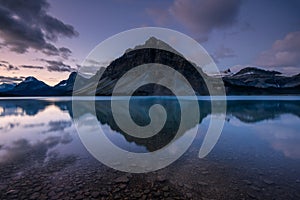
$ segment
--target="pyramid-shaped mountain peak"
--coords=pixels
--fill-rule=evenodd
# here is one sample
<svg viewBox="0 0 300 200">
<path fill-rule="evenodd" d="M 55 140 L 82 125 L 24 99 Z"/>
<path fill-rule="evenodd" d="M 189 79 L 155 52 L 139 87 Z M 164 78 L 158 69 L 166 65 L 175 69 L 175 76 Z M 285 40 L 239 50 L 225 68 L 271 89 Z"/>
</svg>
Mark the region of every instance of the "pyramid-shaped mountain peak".
<svg viewBox="0 0 300 200">
<path fill-rule="evenodd" d="M 150 48 L 161 49 L 169 51 L 182 56 L 179 52 L 178 52 L 172 47 L 167 43 L 162 40 L 155 38 L 157 37 L 151 36 L 146 40 L 144 44 L 138 45 L 133 48 L 133 49 L 131 48 L 127 49 L 125 53 L 128 53 L 130 51 L 140 49 L 146 48 Z"/>
<path fill-rule="evenodd" d="M 162 44 L 167 45 L 167 43 L 165 43 L 165 42 L 161 40 L 156 38 L 156 37 L 153 36 L 151 37 L 147 40 L 146 41 L 144 45 L 158 45 Z"/>
</svg>

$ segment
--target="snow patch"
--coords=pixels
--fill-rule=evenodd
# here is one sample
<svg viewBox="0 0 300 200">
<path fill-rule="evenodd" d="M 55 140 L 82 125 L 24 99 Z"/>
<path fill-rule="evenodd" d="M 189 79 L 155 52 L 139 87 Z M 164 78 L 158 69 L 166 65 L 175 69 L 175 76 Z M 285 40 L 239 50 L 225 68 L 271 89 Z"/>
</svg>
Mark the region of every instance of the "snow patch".
<svg viewBox="0 0 300 200">
<path fill-rule="evenodd" d="M 25 78 L 26 79 L 22 82 L 31 82 L 37 80 L 33 77 L 32 76 Z"/>
</svg>

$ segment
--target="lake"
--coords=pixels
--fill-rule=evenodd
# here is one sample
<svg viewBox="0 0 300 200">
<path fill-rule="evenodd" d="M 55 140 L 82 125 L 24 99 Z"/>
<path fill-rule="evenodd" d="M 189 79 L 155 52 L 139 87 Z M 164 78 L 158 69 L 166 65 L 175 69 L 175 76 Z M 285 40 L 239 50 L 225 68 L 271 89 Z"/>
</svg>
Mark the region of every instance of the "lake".
<svg viewBox="0 0 300 200">
<path fill-rule="evenodd" d="M 272 96 L 274 97 L 230 97 L 227 102 L 227 108 L 226 119 L 221 136 L 212 150 L 206 157 L 200 159 L 198 155 L 212 116 L 210 106 L 209 98 L 199 97 L 200 118 L 198 123 L 190 125 L 185 131 L 197 127 L 197 134 L 192 144 L 180 158 L 165 168 L 152 172 L 139 174 L 122 172 L 108 167 L 97 160 L 90 154 L 81 141 L 74 124 L 82 116 L 94 115 L 88 109 L 84 109 L 75 117 L 72 111 L 72 99 L 68 97 L 34 98 L 4 98 L 0 99 L 0 199 L 131 199 L 300 199 L 300 98 L 296 97 Z M 176 98 L 145 97 L 141 98 L 133 98 L 130 104 L 130 113 L 133 120 L 142 127 L 151 121 L 147 113 L 151 105 L 160 104 L 164 106 L 168 114 L 166 125 L 162 128 L 161 133 L 148 139 L 133 137 L 120 130 L 113 119 L 110 107 L 110 98 L 97 98 L 95 105 L 96 114 L 95 118 L 111 142 L 124 150 L 137 153 L 153 152 L 160 149 L 172 140 L 180 122 L 180 111 Z M 77 99 L 82 102 L 82 107 L 86 106 L 87 99 Z M 122 99 L 115 99 L 112 101 L 122 101 Z M 223 113 L 213 113 L 218 115 Z"/>
</svg>

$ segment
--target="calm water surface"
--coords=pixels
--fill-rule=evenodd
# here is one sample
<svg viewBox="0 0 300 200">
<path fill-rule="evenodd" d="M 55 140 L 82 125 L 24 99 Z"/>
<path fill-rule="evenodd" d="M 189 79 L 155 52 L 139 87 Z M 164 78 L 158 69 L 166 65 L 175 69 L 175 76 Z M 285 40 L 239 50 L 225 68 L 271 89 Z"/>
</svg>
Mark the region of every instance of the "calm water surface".
<svg viewBox="0 0 300 200">
<path fill-rule="evenodd" d="M 201 116 L 198 124 L 192 124 L 190 128 L 199 127 L 197 136 L 190 148 L 181 158 L 169 166 L 161 170 L 145 174 L 131 174 L 120 172 L 105 166 L 91 156 L 81 142 L 73 124 L 72 103 L 70 98 L 0 99 L 0 199 L 116 199 L 120 198 L 139 199 L 268 199 L 300 199 L 300 100 L 291 98 L 275 97 L 262 99 L 256 98 L 248 99 L 239 97 L 228 100 L 226 120 L 220 139 L 210 154 L 203 159 L 198 159 L 198 153 L 210 121 L 211 114 L 209 101 L 203 99 L 199 101 Z M 172 140 L 180 122 L 180 111 L 176 99 L 154 98 L 137 98 L 132 100 L 130 106 L 130 112 L 134 121 L 140 125 L 145 125 L 150 122 L 147 113 L 151 105 L 158 103 L 163 105 L 166 109 L 168 114 L 167 123 L 159 134 L 149 139 L 139 139 L 122 132 L 114 122 L 110 109 L 110 100 L 105 98 L 97 100 L 96 106 L 97 118 L 109 139 L 120 148 L 134 152 L 150 152 L 161 148 Z M 83 109 L 82 116 L 91 115 L 88 109 Z M 81 100 L 84 108 L 86 100 Z"/>
</svg>

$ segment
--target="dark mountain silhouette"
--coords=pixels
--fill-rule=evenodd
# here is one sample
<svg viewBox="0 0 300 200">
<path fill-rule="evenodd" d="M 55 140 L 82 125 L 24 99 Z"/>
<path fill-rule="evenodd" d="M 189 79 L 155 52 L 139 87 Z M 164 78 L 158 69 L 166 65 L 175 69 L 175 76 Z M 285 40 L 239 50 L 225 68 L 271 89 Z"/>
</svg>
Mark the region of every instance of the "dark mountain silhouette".
<svg viewBox="0 0 300 200">
<path fill-rule="evenodd" d="M 77 74 L 77 72 L 73 72 L 69 75 L 68 79 L 64 80 L 60 82 L 52 88 L 52 89 L 56 95 L 66 96 L 67 95 L 72 95 L 74 85 L 76 77 L 79 79 L 79 78 L 84 79 L 83 77 Z"/>
<path fill-rule="evenodd" d="M 158 63 L 169 66 L 176 70 L 176 71 L 180 73 L 189 81 L 191 85 L 198 95 L 207 95 L 208 91 L 205 83 L 203 79 L 206 75 L 201 71 L 201 76 L 199 73 L 193 66 L 191 63 L 184 58 L 174 53 L 167 51 L 159 49 L 145 48 L 147 49 L 139 49 L 131 51 L 125 54 L 121 57 L 112 62 L 106 69 L 103 74 L 98 84 L 96 94 L 101 96 L 102 95 L 111 95 L 115 84 L 125 73 L 135 67 L 143 64 L 154 63 Z M 141 88 L 134 94 L 139 95 L 171 95 L 170 91 L 167 90 L 161 86 L 156 84 L 149 84 L 151 85 L 146 85 Z M 132 80 L 128 80 L 128 84 L 130 84 Z M 164 79 L 163 75 L 161 78 Z M 144 75 L 147 76 L 147 74 Z M 106 86 L 109 85 L 109 87 Z"/>
<path fill-rule="evenodd" d="M 234 74 L 236 76 L 241 75 L 252 74 L 263 75 L 270 76 L 279 75 L 282 73 L 275 71 L 270 71 L 257 68 L 253 67 L 247 67 L 243 69 L 242 69 L 238 72 Z"/>
<path fill-rule="evenodd" d="M 93 82 L 96 77 L 100 77 L 99 73 L 103 73 L 99 81 L 95 81 L 97 85 L 96 92 L 91 90 L 89 86 L 94 84 L 84 84 L 84 86 L 78 94 L 81 95 L 92 95 L 96 93 L 97 96 L 111 96 L 115 85 L 120 78 L 127 72 L 132 69 L 143 64 L 156 63 L 162 64 L 171 67 L 183 75 L 190 83 L 197 95 L 208 95 L 208 91 L 203 78 L 209 78 L 199 67 L 185 59 L 183 56 L 166 43 L 151 36 L 143 45 L 139 45 L 131 49 L 127 49 L 123 55 L 110 63 L 104 70 L 100 70 L 95 76 L 91 78 Z M 135 91 L 134 95 L 143 95 L 147 96 L 156 95 L 172 95 L 171 91 L 157 84 L 147 84 Z M 132 80 L 129 79 L 126 85 L 132 85 Z M 124 93 L 118 95 L 128 95 L 129 93 L 124 92 Z M 147 78 L 147 71 L 143 76 Z M 173 84 L 176 84 L 175 79 Z M 163 79 L 164 75 L 160 78 Z"/>
<path fill-rule="evenodd" d="M 72 72 L 67 80 L 63 80 L 53 87 L 49 86 L 33 77 L 28 77 L 23 81 L 16 85 L 0 85 L 0 96 L 68 96 L 73 94 L 74 84 L 76 78 L 76 90 L 74 94 L 79 95 L 85 95 L 110 96 L 116 83 L 126 72 L 135 67 L 143 64 L 154 63 L 159 63 L 171 67 L 183 75 L 189 82 L 197 95 L 209 95 L 204 79 L 213 83 L 217 80 L 216 77 L 206 75 L 201 69 L 186 59 L 179 53 L 166 43 L 151 36 L 143 45 L 139 45 L 131 49 L 126 50 L 124 54 L 110 63 L 106 68 L 100 68 L 98 72 L 92 78 L 87 79 L 75 72 Z M 290 94 L 300 94 L 300 74 L 289 77 L 283 75 L 279 72 L 275 71 L 269 71 L 252 67 L 247 67 L 234 74 L 228 73 L 222 78 L 224 83 L 227 95 L 267 95 Z M 134 95 L 150 96 L 155 95 L 173 95 L 171 91 L 157 84 L 148 84 L 138 88 Z M 128 84 L 132 84 L 132 80 L 127 80 Z M 125 92 L 118 95 L 129 95 Z M 101 79 L 97 80 L 101 73 Z M 181 86 L 177 84 L 176 88 Z"/>
<path fill-rule="evenodd" d="M 32 76 L 25 78 L 25 80 L 15 85 L 9 87 L 11 88 L 2 91 L 0 86 L 0 96 L 71 96 L 73 91 L 73 88 L 76 77 L 83 79 L 85 79 L 83 77 L 77 74 L 77 72 L 72 72 L 67 79 L 60 82 L 56 85 L 52 87 L 41 81 Z"/>
<path fill-rule="evenodd" d="M 0 85 L 0 92 L 6 92 L 11 90 L 17 85 L 14 83 L 4 83 Z"/>
<path fill-rule="evenodd" d="M 38 94 L 47 95 L 51 95 L 52 93 L 51 87 L 39 80 L 38 80 L 34 77 L 30 76 L 30 77 L 25 78 L 25 80 L 16 85 L 12 90 L 8 91 L 8 93 L 17 96 L 34 96 Z"/>
</svg>

